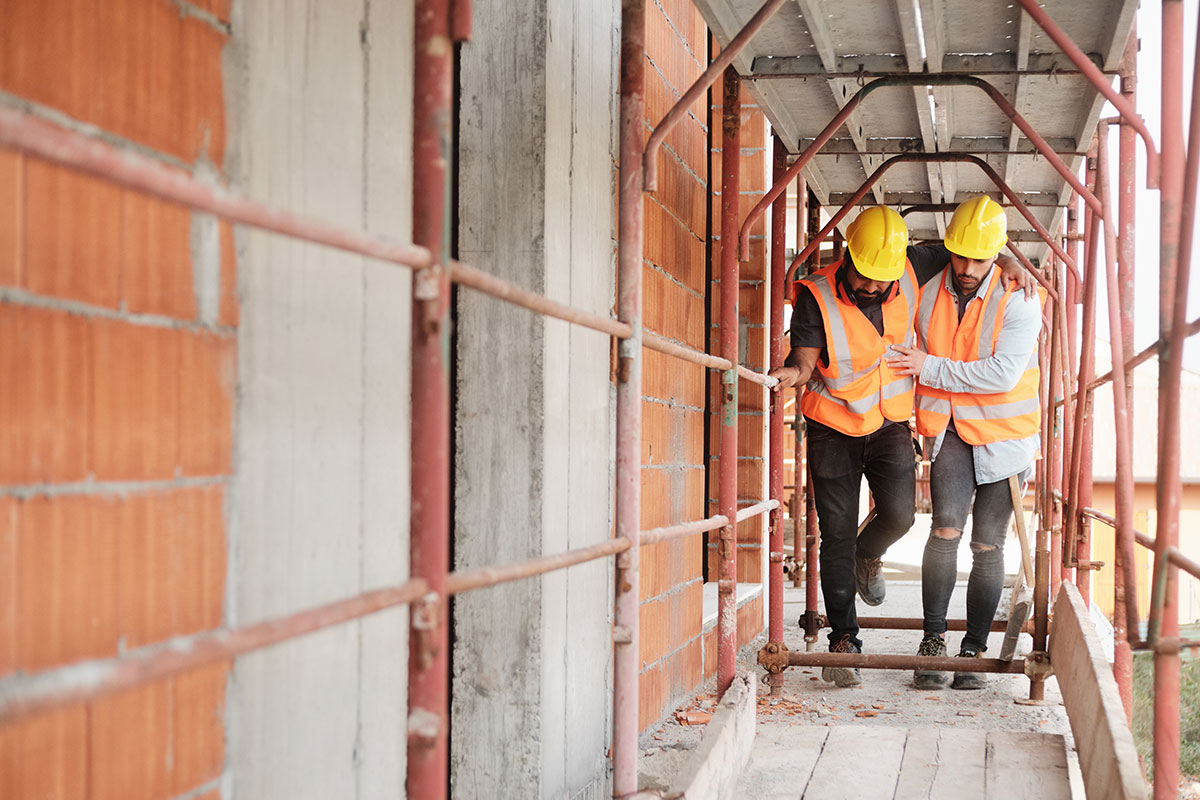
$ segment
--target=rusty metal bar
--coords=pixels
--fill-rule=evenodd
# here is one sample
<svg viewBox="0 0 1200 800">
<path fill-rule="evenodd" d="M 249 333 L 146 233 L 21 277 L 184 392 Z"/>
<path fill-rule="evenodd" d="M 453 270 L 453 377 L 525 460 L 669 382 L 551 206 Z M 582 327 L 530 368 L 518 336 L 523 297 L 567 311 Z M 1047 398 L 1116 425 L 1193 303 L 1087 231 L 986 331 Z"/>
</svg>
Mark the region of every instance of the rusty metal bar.
<svg viewBox="0 0 1200 800">
<path fill-rule="evenodd" d="M 778 501 L 774 499 L 769 499 L 738 510 L 736 514 L 736 522 L 741 522 L 762 514 L 773 510 L 779 507 Z"/>
<path fill-rule="evenodd" d="M 881 78 L 862 87 L 838 112 L 751 210 L 741 227 L 739 241 L 743 260 L 749 257 L 749 237 L 751 228 L 774 200 L 811 160 L 865 99 L 872 92 L 879 88 L 899 86 L 970 86 L 981 89 L 1026 136 L 1037 150 L 1092 208 L 1099 209 L 1099 203 L 1057 153 L 1009 102 L 999 90 L 986 81 L 971 75 L 937 75 L 922 73 Z M 1014 195 L 1009 198 L 1015 206 L 1019 201 Z M 942 155 L 965 155 L 961 153 L 946 153 Z"/>
<path fill-rule="evenodd" d="M 428 594 L 428 586 L 423 580 L 414 579 L 396 586 L 379 589 L 277 618 L 229 630 L 207 632 L 185 637 L 179 637 L 137 649 L 115 658 L 85 661 L 28 675 L 10 676 L 0 683 L 0 726 L 22 718 L 129 689 L 203 666 L 216 663 L 339 624 L 402 605 L 417 603 Z"/>
<path fill-rule="evenodd" d="M 1127 384 L 1125 372 L 1124 328 L 1121 311 L 1117 269 L 1117 240 L 1114 214 L 1105 213 L 1103 218 L 1106 280 L 1111 359 L 1114 366 L 1113 399 L 1115 438 L 1115 478 L 1114 489 L 1117 524 L 1115 528 L 1114 551 L 1123 586 L 1136 587 L 1136 575 L 1133 530 L 1134 524 L 1133 423 L 1128 404 Z M 1097 191 L 1108 212 L 1111 208 L 1110 176 L 1111 170 L 1108 153 L 1108 125 L 1102 123 L 1098 128 L 1098 154 Z M 1124 625 L 1127 635 L 1136 637 L 1139 619 L 1136 596 L 1121 596 L 1125 614 Z"/>
<path fill-rule="evenodd" d="M 17 108 L 0 105 L 0 146 L 10 147 L 50 162 L 192 209 L 207 212 L 229 220 L 296 239 L 374 258 L 414 269 L 425 268 L 433 262 L 430 249 L 414 244 L 397 244 L 315 219 L 277 210 L 239 196 L 221 186 L 193 177 L 182 170 L 140 153 L 115 147 L 94 136 L 76 132 Z"/>
<path fill-rule="evenodd" d="M 1099 91 L 1106 97 L 1142 138 L 1147 152 L 1147 188 L 1159 188 L 1160 160 L 1152 137 L 1141 118 L 1127 100 L 1111 86 L 1110 80 L 1052 19 L 1036 0 L 1018 0 L 1024 10 L 1037 23 Z M 1166 148 L 1166 137 L 1164 133 L 1164 152 Z"/>
<path fill-rule="evenodd" d="M 771 388 L 778 383 L 778 379 L 772 378 L 766 374 L 757 372 L 739 364 L 736 371 L 739 377 L 760 385 L 767 388 Z"/>
<path fill-rule="evenodd" d="M 727 359 L 721 358 L 672 341 L 648 331 L 642 331 L 643 347 L 712 369 L 727 370 L 732 366 Z"/>
<path fill-rule="evenodd" d="M 860 186 L 849 200 L 834 214 L 829 223 L 814 237 L 807 244 L 795 258 L 789 268 L 787 278 L 789 284 L 797 267 L 818 248 L 823 240 L 882 176 L 891 167 L 900 163 L 933 163 L 954 162 L 975 164 L 1006 196 L 1056 254 L 1074 273 L 1079 274 L 1075 264 L 1054 238 L 1028 209 L 1017 195 L 986 161 L 974 156 L 950 153 L 914 153 L 892 157 L 879 166 Z M 1057 298 L 1057 293 L 1041 274 L 1035 270 L 1033 274 L 1050 296 Z"/>
<path fill-rule="evenodd" d="M 1128 357 L 1134 347 L 1136 205 L 1136 133 L 1130 124 L 1122 120 L 1118 135 L 1118 272 L 1122 352 Z M 1125 577 L 1132 569 L 1132 536 L 1128 547 L 1114 547 L 1114 653 L 1113 674 L 1124 706 L 1127 722 L 1132 723 L 1133 707 L 1133 674 L 1131 637 L 1137 637 L 1137 629 L 1129 627 L 1127 619 L 1138 619 L 1136 581 Z M 1136 89 L 1138 41 L 1136 15 L 1119 68 L 1121 93 L 1131 109 L 1136 109 Z M 1129 418 L 1134 419 L 1133 373 L 1127 369 L 1123 386 Z M 1128 612 L 1130 603 L 1133 607 L 1133 613 Z"/>
<path fill-rule="evenodd" d="M 700 100 L 755 35 L 784 4 L 787 0 L 767 0 L 736 36 L 725 46 L 707 68 L 680 98 L 654 129 L 647 141 L 643 158 L 644 190 L 652 192 L 657 190 L 657 157 L 658 151 L 670 130 L 686 116 L 690 107 Z"/>
<path fill-rule="evenodd" d="M 1162 4 L 1161 75 L 1161 130 L 1163 155 L 1160 200 L 1160 339 L 1166 344 L 1159 354 L 1155 564 L 1147 638 L 1152 647 L 1162 639 L 1178 639 L 1179 631 L 1177 572 L 1169 567 L 1168 550 L 1178 545 L 1180 500 L 1182 492 L 1180 469 L 1180 399 L 1183 339 L 1190 261 L 1197 160 L 1200 155 L 1200 85 L 1193 84 L 1191 146 L 1185 157 L 1183 121 L 1183 3 L 1179 0 L 1165 0 Z M 1179 783 L 1181 666 L 1178 654 L 1155 652 L 1154 663 L 1154 727 L 1153 750 L 1154 796 L 1157 800 L 1176 797 Z"/>
<path fill-rule="evenodd" d="M 631 548 L 630 540 L 622 538 L 614 538 L 598 544 L 575 549 L 562 553 L 538 557 L 506 565 L 453 572 L 447 576 L 446 586 L 447 594 L 452 595 L 475 589 L 490 587 L 513 581 L 540 575 L 624 552 Z"/>
<path fill-rule="evenodd" d="M 738 319 L 739 265 L 736 249 L 731 245 L 736 241 L 740 190 L 740 123 L 741 115 L 740 80 L 735 70 L 729 68 L 725 71 L 722 110 L 722 152 L 721 215 L 720 226 L 722 242 L 721 259 L 720 338 L 722 355 L 733 364 L 739 363 Z M 736 602 L 736 522 L 720 529 L 718 551 L 717 692 L 719 697 L 731 685 L 736 668 L 737 625 Z M 738 382 L 736 370 L 729 370 L 722 374 L 721 413 L 719 433 L 718 500 L 720 514 L 730 519 L 737 519 Z"/>
<path fill-rule="evenodd" d="M 901 630 L 924 630 L 924 618 L 872 617 L 858 617 L 859 628 L 870 629 Z M 954 631 L 965 631 L 967 622 L 965 619 L 947 619 L 947 630 Z M 1007 620 L 996 620 L 991 623 L 990 630 L 994 632 L 1007 631 Z M 1021 629 L 1028 633 L 1032 633 L 1032 625 L 1030 621 Z"/>
<path fill-rule="evenodd" d="M 450 286 L 444 262 L 450 258 L 451 178 L 453 49 L 450 45 L 450 6 L 447 0 L 418 0 L 415 12 L 413 171 L 413 239 L 431 252 L 431 264 L 414 273 L 412 285 L 412 358 L 410 561 L 412 576 L 428 583 L 429 599 L 422 608 L 412 608 L 409 632 L 408 677 L 408 704 L 409 712 L 406 791 L 409 797 L 445 798 L 447 793 L 449 714 L 449 628 L 446 578 L 450 563 L 450 403 L 448 355 L 450 351 Z"/>
<path fill-rule="evenodd" d="M 1117 525 L 1117 521 L 1115 517 L 1093 508 L 1087 507 L 1080 509 L 1079 513 L 1101 522 L 1115 529 Z M 1134 528 L 1133 532 L 1135 542 L 1149 549 L 1153 550 L 1155 546 L 1154 542 L 1154 538 Z"/>
<path fill-rule="evenodd" d="M 729 523 L 728 517 L 717 515 L 701 520 L 657 528 L 641 532 L 640 537 L 640 545 L 644 546 L 696 534 L 718 529 Z"/>
<path fill-rule="evenodd" d="M 1200 563 L 1187 557 L 1178 547 L 1172 546 L 1165 549 L 1165 552 L 1170 563 L 1183 570 L 1195 578 L 1200 579 Z"/>
<path fill-rule="evenodd" d="M 0 145 L 11 147 L 36 157 L 163 200 L 261 230 L 414 269 L 422 269 L 432 264 L 430 250 L 419 245 L 392 243 L 378 237 L 296 214 L 276 210 L 194 177 L 180 169 L 136 152 L 119 149 L 91 136 L 65 128 L 21 110 L 0 106 Z M 449 261 L 445 267 L 451 281 L 527 309 L 622 338 L 630 337 L 630 326 L 609 318 L 583 311 L 534 293 L 461 262 Z"/>
<path fill-rule="evenodd" d="M 641 430 L 642 386 L 642 277 L 644 243 L 642 177 L 641 170 L 645 120 L 645 4 L 640 0 L 622 0 L 620 67 L 619 173 L 618 180 L 618 272 L 617 303 L 618 317 L 632 327 L 632 337 L 618 344 L 615 476 L 615 535 L 629 540 L 633 546 L 616 558 L 613 636 L 613 792 L 618 797 L 635 793 L 638 787 L 638 685 L 641 660 L 639 651 Z"/>
<path fill-rule="evenodd" d="M 788 666 L 837 667 L 907 670 L 917 669 L 1008 674 L 1024 674 L 1025 661 L 1021 658 L 1008 661 L 987 658 L 967 659 L 956 657 L 934 657 L 896 654 L 856 654 L 789 651 L 788 656 Z"/>
<path fill-rule="evenodd" d="M 783 470 L 784 396 L 782 392 L 771 392 L 768 401 L 768 497 L 775 507 L 769 511 L 768 582 L 768 641 L 783 643 L 783 610 L 784 556 L 782 498 Z M 783 329 L 786 228 L 786 193 L 782 193 L 773 206 L 771 224 L 769 333 L 768 350 L 769 367 L 773 369 L 784 364 Z M 786 149 L 778 136 L 773 136 L 773 173 L 777 177 L 786 170 Z M 778 695 L 782 690 L 782 673 L 768 674 L 771 695 Z"/>
</svg>

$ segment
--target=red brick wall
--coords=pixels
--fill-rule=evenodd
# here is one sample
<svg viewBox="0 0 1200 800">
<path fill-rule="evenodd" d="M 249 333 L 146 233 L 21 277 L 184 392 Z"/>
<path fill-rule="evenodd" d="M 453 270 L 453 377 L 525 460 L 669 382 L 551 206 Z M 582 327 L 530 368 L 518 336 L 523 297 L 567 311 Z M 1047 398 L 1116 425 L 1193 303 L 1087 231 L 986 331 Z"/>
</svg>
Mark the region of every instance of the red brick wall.
<svg viewBox="0 0 1200 800">
<path fill-rule="evenodd" d="M 646 329 L 697 349 L 716 352 L 706 308 L 719 309 L 719 284 L 709 283 L 707 236 L 719 226 L 719 215 L 708 217 L 720 201 L 710 193 L 710 175 L 720 175 L 719 154 L 710 152 L 710 120 L 707 98 L 702 98 L 668 136 L 658 159 L 658 191 L 645 196 L 644 316 Z M 643 728 L 660 719 L 715 670 L 715 639 L 702 633 L 704 566 L 703 537 L 698 535 L 642 549 L 640 724 Z M 710 454 L 704 451 L 709 377 L 704 369 L 645 349 L 643 396 L 642 529 L 699 519 L 716 512 L 709 509 L 706 471 L 718 442 L 713 435 Z M 690 0 L 647 0 L 647 48 L 646 117 L 650 125 L 657 124 L 708 64 L 708 28 Z M 764 365 L 764 243 L 759 229 L 754 262 L 743 265 L 742 314 L 753 351 L 747 362 L 758 369 Z M 741 435 L 740 451 L 751 458 L 739 463 L 741 495 L 761 497 L 753 481 L 762 479 L 762 436 L 749 427 Z M 761 580 L 757 564 L 761 543 L 748 522 L 738 534 L 751 555 L 743 557 L 738 580 Z M 739 612 L 739 639 L 747 642 L 761 630 L 762 600 L 754 600 Z M 764 120 L 756 109 L 746 108 L 746 148 L 765 147 Z M 743 381 L 743 413 L 752 427 L 762 425 L 762 405 Z M 748 176 L 765 163 L 765 150 L 743 161 Z M 766 188 L 751 180 L 743 188 L 761 193 Z M 714 242 L 714 264 L 719 257 L 719 241 Z M 712 130 L 720 131 L 718 108 Z"/>
<path fill-rule="evenodd" d="M 707 198 L 708 188 L 705 104 L 702 99 L 668 136 L 658 161 L 658 192 L 645 195 L 644 317 L 646 329 L 697 349 L 705 349 Z M 643 412 L 642 528 L 646 529 L 705 517 L 705 470 L 704 455 L 705 374 L 702 368 L 644 349 Z M 701 679 L 702 537 L 696 536 L 643 548 L 641 556 L 641 632 L 640 727 L 651 725 L 694 689 Z M 646 118 L 655 125 L 702 72 L 707 60 L 707 27 L 689 0 L 647 0 Z"/>
<path fill-rule="evenodd" d="M 161 640 L 218 627 L 222 624 L 226 569 L 225 501 L 230 479 L 237 320 L 233 244 L 229 228 L 219 227 L 219 302 L 215 318 L 203 318 L 194 286 L 191 213 L 0 148 L 0 678 L 122 652 Z M 186 168 L 201 161 L 220 171 L 226 147 L 221 58 L 228 36 L 229 0 L 175 4 L 166 0 L 50 0 L 6 3 L 0 32 L 0 89 L 108 132 L 121 145 L 138 145 Z M 225 758 L 223 708 L 228 665 L 222 664 L 0 727 L 0 798 L 33 798 L 215 798 Z"/>
</svg>

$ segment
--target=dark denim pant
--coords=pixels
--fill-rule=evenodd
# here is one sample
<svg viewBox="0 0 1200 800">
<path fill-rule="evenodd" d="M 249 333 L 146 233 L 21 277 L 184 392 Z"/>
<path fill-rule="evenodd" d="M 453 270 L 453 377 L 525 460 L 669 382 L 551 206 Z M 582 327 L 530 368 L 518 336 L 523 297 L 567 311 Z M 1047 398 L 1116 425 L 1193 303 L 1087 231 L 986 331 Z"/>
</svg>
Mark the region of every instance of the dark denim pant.
<svg viewBox="0 0 1200 800">
<path fill-rule="evenodd" d="M 961 643 L 973 646 L 981 652 L 986 649 L 988 635 L 1002 592 L 1004 576 L 1003 549 L 1013 509 L 1009 479 L 981 485 L 976 484 L 972 447 L 961 440 L 951 427 L 945 434 L 941 448 L 931 468 L 932 529 L 948 528 L 959 531 L 959 536 L 949 539 L 936 536 L 931 532 L 925 548 L 922 567 L 922 592 L 925 633 L 945 634 L 947 627 L 946 616 L 949 603 L 957 578 L 957 552 L 968 513 L 972 512 L 972 567 L 968 578 L 966 632 Z"/>
<path fill-rule="evenodd" d="M 861 649 L 855 602 L 854 556 L 879 557 L 913 526 L 915 511 L 915 453 L 910 429 L 905 424 L 886 424 L 876 432 L 860 437 L 849 436 L 825 426 L 809 422 L 807 428 L 807 454 L 811 468 L 820 533 L 820 577 L 827 618 L 832 629 L 828 639 L 834 643 L 847 633 Z M 860 487 L 865 475 L 873 496 L 876 518 L 858 536 Z"/>
</svg>

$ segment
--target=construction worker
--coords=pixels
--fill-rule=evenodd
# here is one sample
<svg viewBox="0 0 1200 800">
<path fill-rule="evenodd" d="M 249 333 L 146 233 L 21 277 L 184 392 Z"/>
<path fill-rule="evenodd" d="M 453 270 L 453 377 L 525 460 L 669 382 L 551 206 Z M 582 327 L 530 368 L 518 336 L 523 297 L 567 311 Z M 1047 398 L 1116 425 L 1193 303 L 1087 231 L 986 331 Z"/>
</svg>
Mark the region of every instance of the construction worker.
<svg viewBox="0 0 1200 800">
<path fill-rule="evenodd" d="M 881 558 L 888 547 L 911 529 L 915 511 L 915 451 L 908 423 L 914 408 L 914 385 L 911 376 L 899 375 L 884 361 L 886 347 L 911 344 L 920 285 L 942 272 L 951 255 L 940 245 L 909 247 L 905 221 L 891 208 L 874 207 L 862 212 L 846 229 L 847 256 L 802 280 L 791 320 L 791 349 L 784 365 L 769 372 L 781 382 L 773 390 L 808 384 L 800 406 L 806 422 L 807 449 L 821 536 L 820 571 L 831 652 L 861 653 L 854 599 L 856 591 L 868 605 L 880 605 L 886 593 Z M 864 475 L 874 496 L 875 516 L 858 534 L 859 492 Z M 822 678 L 844 687 L 862 682 L 858 668 L 824 668 Z M 1007 269 L 1023 286 L 1033 281 L 1014 261 Z"/>
<path fill-rule="evenodd" d="M 922 563 L 923 639 L 917 654 L 924 656 L 945 656 L 946 613 L 957 576 L 957 550 L 972 503 L 972 567 L 968 579 L 966 628 L 958 655 L 963 658 L 981 658 L 1001 594 L 1004 576 L 1003 548 L 1018 489 L 1010 485 L 1010 478 L 1026 479 L 1039 444 L 1040 405 L 1037 341 L 1042 322 L 1040 302 L 1002 285 L 995 258 L 1007 240 L 1005 211 L 986 195 L 959 204 L 946 230 L 944 244 L 950 252 L 950 266 L 923 289 L 917 314 L 917 346 L 897 345 L 898 355 L 887 359 L 896 376 L 916 377 L 916 428 L 922 436 L 933 438 L 931 480 L 933 520 Z M 915 670 L 913 683 L 920 689 L 943 688 L 948 682 L 956 689 L 981 689 L 985 684 L 976 672 Z"/>
</svg>

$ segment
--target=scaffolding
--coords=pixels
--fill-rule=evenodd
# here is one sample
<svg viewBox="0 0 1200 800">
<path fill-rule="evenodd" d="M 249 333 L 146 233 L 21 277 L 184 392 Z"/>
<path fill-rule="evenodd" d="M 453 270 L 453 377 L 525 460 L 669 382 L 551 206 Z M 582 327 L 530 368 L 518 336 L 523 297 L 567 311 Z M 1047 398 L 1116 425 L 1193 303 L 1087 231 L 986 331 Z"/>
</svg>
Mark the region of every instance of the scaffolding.
<svg viewBox="0 0 1200 800">
<path fill-rule="evenodd" d="M 1060 583 L 1074 579 L 1085 599 L 1089 596 L 1088 519 L 1110 523 L 1117 533 L 1117 683 L 1131 715 L 1130 658 L 1136 649 L 1155 653 L 1154 796 L 1173 797 L 1178 783 L 1180 650 L 1200 643 L 1180 640 L 1175 591 L 1178 569 L 1200 578 L 1200 565 L 1179 551 L 1179 397 L 1183 340 L 1200 331 L 1200 320 L 1185 320 L 1200 149 L 1200 58 L 1195 62 L 1190 125 L 1192 145 L 1183 147 L 1182 1 L 1163 1 L 1162 155 L 1134 108 L 1132 60 L 1128 59 L 1120 93 L 1034 0 L 1021 0 L 1021 6 L 1120 113 L 1099 126 L 1085 184 L 993 85 L 976 76 L 881 77 L 863 86 L 789 167 L 785 147 L 775 139 L 774 186 L 743 221 L 738 215 L 739 158 L 722 158 L 721 239 L 742 244 L 721 249 L 721 285 L 736 286 L 751 226 L 771 207 L 771 367 L 782 365 L 784 287 L 886 170 L 897 164 L 960 161 L 978 165 L 1055 254 L 1044 270 L 1024 261 L 1050 296 L 1041 342 L 1043 414 L 1044 448 L 1035 497 L 1033 652 L 1021 660 L 980 659 L 967 667 L 954 658 L 789 652 L 783 642 L 783 511 L 784 397 L 773 392 L 769 414 L 769 492 L 766 501 L 737 508 L 737 385 L 740 377 L 770 388 L 775 380 L 739 365 L 736 291 L 721 292 L 719 354 L 708 354 L 644 332 L 642 326 L 643 191 L 654 191 L 655 155 L 671 126 L 723 76 L 722 152 L 740 151 L 739 74 L 730 67 L 740 50 L 785 2 L 768 0 L 644 141 L 645 6 L 642 0 L 623 0 L 621 17 L 618 284 L 616 319 L 571 308 L 450 258 L 452 47 L 470 35 L 470 0 L 417 0 L 416 9 L 413 244 L 401 244 L 267 207 L 150 157 L 120 149 L 9 103 L 0 106 L 0 145 L 232 222 L 383 261 L 413 270 L 411 579 L 405 583 L 252 625 L 185 637 L 123 654 L 6 679 L 0 686 L 0 724 L 142 684 L 405 604 L 410 608 L 408 795 L 438 799 L 447 796 L 449 596 L 615 556 L 613 732 L 613 796 L 626 798 L 637 791 L 637 743 L 639 548 L 704 531 L 718 531 L 718 693 L 733 681 L 736 651 L 736 524 L 767 513 L 769 538 L 769 642 L 758 655 L 776 692 L 786 667 L 799 665 L 999 672 L 1029 675 L 1031 700 L 1041 699 L 1047 673 L 1050 600 Z M 612 336 L 617 346 L 617 410 L 614 537 L 602 544 L 496 567 L 450 572 L 450 394 L 447 359 L 451 283 Z M 887 160 L 806 244 L 789 267 L 784 262 L 786 188 L 796 180 L 804 197 L 802 170 L 867 96 L 881 87 L 949 85 L 977 87 L 995 102 L 1075 191 L 1064 232 L 1049 232 L 985 160 L 970 153 L 904 153 Z M 647 531 L 639 530 L 642 348 L 721 372 L 718 515 Z M 1149 185 L 1161 192 L 1160 337 L 1153 346 L 1132 357 L 1133 138 L 1145 142 Z M 1157 529 L 1153 537 L 1134 530 L 1130 372 L 1156 355 L 1159 361 Z M 1088 411 L 1095 391 L 1107 383 L 1113 385 L 1117 451 L 1117 514 L 1112 518 L 1090 507 L 1090 476 L 1083 468 L 1094 433 Z M 794 509 L 796 554 L 806 554 L 805 639 L 812 645 L 821 626 L 816 597 L 818 542 L 810 479 Z M 1092 352 L 1101 240 L 1108 297 L 1123 299 L 1108 304 L 1113 371 L 1095 379 Z M 1147 637 L 1141 638 L 1132 557 L 1138 544 L 1155 552 Z M 1121 136 L 1116 209 L 1106 142 L 1115 123 Z M 864 627 L 918 627 L 918 620 L 863 618 Z M 1074 323 L 1073 303 L 1083 303 L 1081 331 Z M 1071 426 L 1051 424 L 1059 407 Z M 796 419 L 797 470 L 803 444 Z M 1079 203 L 1083 208 L 1083 235 L 1077 233 Z M 1082 260 L 1071 254 L 1083 240 Z"/>
</svg>

